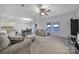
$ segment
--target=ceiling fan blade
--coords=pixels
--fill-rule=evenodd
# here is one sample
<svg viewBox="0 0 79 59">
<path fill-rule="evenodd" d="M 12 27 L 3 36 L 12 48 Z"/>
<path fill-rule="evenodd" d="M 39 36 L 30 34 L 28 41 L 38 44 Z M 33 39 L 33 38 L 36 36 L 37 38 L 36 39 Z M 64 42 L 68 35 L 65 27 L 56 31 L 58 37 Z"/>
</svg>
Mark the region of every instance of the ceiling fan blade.
<svg viewBox="0 0 79 59">
<path fill-rule="evenodd" d="M 48 12 L 52 11 L 50 10 L 50 9 L 46 11 Z"/>
</svg>

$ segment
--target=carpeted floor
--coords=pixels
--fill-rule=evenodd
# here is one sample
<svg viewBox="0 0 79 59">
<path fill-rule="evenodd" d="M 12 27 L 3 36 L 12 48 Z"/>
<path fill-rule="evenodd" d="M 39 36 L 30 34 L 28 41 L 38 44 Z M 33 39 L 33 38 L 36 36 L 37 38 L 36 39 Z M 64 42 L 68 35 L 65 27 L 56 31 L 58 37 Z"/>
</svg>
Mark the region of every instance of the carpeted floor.
<svg viewBox="0 0 79 59">
<path fill-rule="evenodd" d="M 68 40 L 65 38 L 58 37 L 54 36 L 45 36 L 47 37 L 41 36 L 36 36 L 36 40 L 30 45 L 27 46 L 27 42 L 28 43 L 31 41 L 28 42 L 27 40 L 20 43 L 16 44 L 13 46 L 9 47 L 9 48 L 2 51 L 0 52 L 5 54 L 6 53 L 10 53 L 14 54 L 12 53 L 17 54 L 31 54 L 29 53 L 34 54 L 71 54 L 70 45 L 68 44 Z M 73 48 L 72 53 L 75 53 L 75 51 Z M 72 47 L 74 48 L 73 45 Z"/>
<path fill-rule="evenodd" d="M 31 53 L 34 54 L 70 54 L 71 52 L 69 48 L 68 40 L 64 38 L 59 38 L 51 36 L 47 36 L 45 37 L 41 36 L 37 36 L 35 41 L 36 42 L 32 43 L 31 48 Z M 72 53 L 75 53 L 75 50 L 73 50 Z"/>
</svg>

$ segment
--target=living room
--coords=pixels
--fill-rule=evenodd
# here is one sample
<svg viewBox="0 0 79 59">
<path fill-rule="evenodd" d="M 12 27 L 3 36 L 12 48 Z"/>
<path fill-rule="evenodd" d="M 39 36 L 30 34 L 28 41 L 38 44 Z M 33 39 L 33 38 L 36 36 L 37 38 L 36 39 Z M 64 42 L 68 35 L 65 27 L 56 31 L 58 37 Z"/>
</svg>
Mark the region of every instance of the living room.
<svg viewBox="0 0 79 59">
<path fill-rule="evenodd" d="M 79 33 L 77 25 L 74 25 L 77 30 L 75 30 L 77 32 L 75 32 L 72 30 L 71 29 L 72 25 L 71 24 L 71 20 L 78 20 L 79 18 L 79 4 L 0 4 L 0 53 L 3 54 L 7 54 L 5 53 L 12 54 L 10 53 L 17 54 L 46 54 L 50 53 L 53 54 L 74 54 L 78 53 L 78 49 L 75 50 L 76 46 L 75 48 L 74 42 L 75 41 L 69 40 L 73 37 L 70 35 L 74 35 L 72 36 L 77 37 L 78 35 L 78 31 Z M 70 41 L 72 41 L 72 45 L 73 44 L 72 46 Z M 73 31 L 74 32 L 73 34 L 72 32 Z M 77 33 L 75 35 L 74 33 L 75 33 Z"/>
</svg>

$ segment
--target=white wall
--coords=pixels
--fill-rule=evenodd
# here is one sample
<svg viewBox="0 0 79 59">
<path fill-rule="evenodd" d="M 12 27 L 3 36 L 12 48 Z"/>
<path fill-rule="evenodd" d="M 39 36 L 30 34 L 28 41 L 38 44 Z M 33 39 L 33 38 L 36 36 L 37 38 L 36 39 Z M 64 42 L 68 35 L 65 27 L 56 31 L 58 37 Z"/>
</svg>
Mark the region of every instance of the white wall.
<svg viewBox="0 0 79 59">
<path fill-rule="evenodd" d="M 29 17 L 27 16 L 32 17 L 34 17 L 32 18 L 36 21 L 35 22 L 38 26 L 38 28 L 46 28 L 46 23 L 48 22 L 52 22 L 52 23 L 56 21 L 60 23 L 60 32 L 56 33 L 52 33 L 55 35 L 66 37 L 69 35 L 70 29 L 70 18 L 76 18 L 76 12 L 70 12 L 66 11 L 69 13 L 65 13 L 61 15 L 49 17 L 42 17 L 39 15 L 37 15 L 39 14 L 32 9 L 35 8 L 31 5 L 27 5 L 23 8 L 19 5 L 2 5 L 4 6 L 0 7 L 1 8 L 0 11 L 1 14 L 6 16 L 9 15 L 16 16 L 17 17 L 21 17 L 19 16 L 24 17 Z M 67 9 L 71 11 L 72 10 L 76 7 L 72 5 L 69 7 L 68 6 L 70 5 L 65 5 L 63 6 L 62 4 L 61 6 L 55 7 L 55 9 L 51 12 L 53 16 L 54 15 L 61 14 L 63 10 L 64 13 Z M 19 31 L 20 31 L 20 29 L 27 27 L 29 27 L 29 25 L 25 25 L 25 24 L 18 20 L 17 22 L 16 20 L 16 25 L 14 25 L 14 28 Z M 7 20 L 5 19 L 9 20 L 6 18 L 4 19 L 0 19 L 1 20 Z M 79 13 L 78 14 L 79 16 Z"/>
<path fill-rule="evenodd" d="M 76 16 L 79 20 L 79 7 L 76 11 Z"/>
<path fill-rule="evenodd" d="M 49 22 L 53 23 L 54 22 L 59 22 L 60 24 L 60 31 L 55 33 L 54 31 L 52 34 L 53 35 L 64 37 L 68 37 L 68 36 L 70 33 L 70 19 L 72 18 L 76 18 L 76 12 L 74 11 L 75 12 L 71 12 L 63 14 L 57 16 L 53 16 L 48 18 L 41 18 L 36 20 L 40 20 L 38 21 L 36 21 L 36 22 L 38 26 L 38 28 L 46 28 L 46 23 Z"/>
<path fill-rule="evenodd" d="M 31 24 L 27 21 L 19 20 L 21 19 L 15 19 L 18 21 L 15 21 L 15 23 L 13 27 L 14 27 L 14 29 L 20 33 L 22 29 L 25 30 L 27 29 L 25 28 L 32 28 L 32 22 Z"/>
<path fill-rule="evenodd" d="M 24 30 L 27 28 L 32 28 L 32 23 L 29 23 L 29 21 L 25 21 L 20 19 L 9 18 L 5 17 L 1 17 L 0 20 L 0 25 L 3 26 L 8 26 L 8 25 L 13 27 L 14 29 L 20 33 L 21 33 L 21 29 L 25 29 Z M 10 24 L 13 22 L 14 22 L 14 24 Z"/>
<path fill-rule="evenodd" d="M 56 33 L 51 33 L 54 35 L 58 36 L 67 37 L 69 35 L 70 31 L 70 19 L 72 18 L 76 18 L 76 12 L 74 11 L 75 12 L 71 12 L 59 15 L 50 17 L 40 17 L 42 16 L 38 17 L 40 18 L 36 17 L 33 18 L 35 23 L 37 24 L 37 27 L 41 29 L 42 28 L 46 28 L 47 21 L 48 22 L 52 22 L 50 23 L 56 22 L 56 21 L 60 23 L 60 31 Z M 19 20 L 20 19 L 15 19 L 16 21 L 15 25 L 13 26 L 16 30 L 20 32 L 21 29 L 23 28 L 24 29 L 28 27 L 31 27 L 31 25 L 27 24 L 27 25 L 24 24 L 26 23 Z M 8 18 L 1 18 L 0 20 L 8 20 Z M 11 20 L 10 18 L 9 20 Z M 34 27 L 32 27 L 32 28 L 33 28 Z"/>
</svg>

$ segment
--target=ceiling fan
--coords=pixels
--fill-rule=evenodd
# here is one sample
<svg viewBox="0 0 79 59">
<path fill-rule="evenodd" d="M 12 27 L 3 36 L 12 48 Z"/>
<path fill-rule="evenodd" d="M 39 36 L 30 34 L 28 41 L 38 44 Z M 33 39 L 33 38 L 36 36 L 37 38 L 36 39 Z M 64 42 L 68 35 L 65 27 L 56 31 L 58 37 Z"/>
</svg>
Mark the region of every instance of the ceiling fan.
<svg viewBox="0 0 79 59">
<path fill-rule="evenodd" d="M 43 4 L 45 5 L 41 4 L 36 4 L 36 8 L 39 10 L 37 10 L 41 16 L 49 15 L 47 14 L 52 11 L 51 10 L 50 8 L 49 10 L 49 7 L 50 5 Z M 24 7 L 25 5 L 26 4 L 21 4 L 21 7 Z"/>
<path fill-rule="evenodd" d="M 47 8 L 50 6 L 48 5 L 46 5 L 38 4 L 37 7 L 41 16 L 49 15 L 47 14 L 52 11 L 50 10 L 52 9 Z"/>
</svg>

